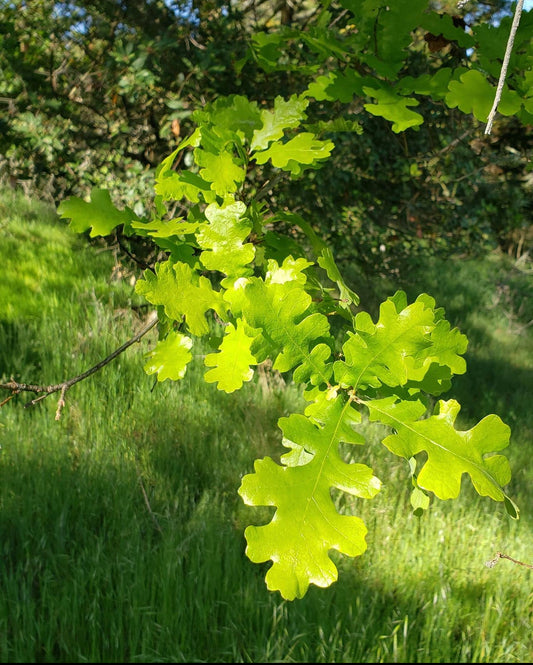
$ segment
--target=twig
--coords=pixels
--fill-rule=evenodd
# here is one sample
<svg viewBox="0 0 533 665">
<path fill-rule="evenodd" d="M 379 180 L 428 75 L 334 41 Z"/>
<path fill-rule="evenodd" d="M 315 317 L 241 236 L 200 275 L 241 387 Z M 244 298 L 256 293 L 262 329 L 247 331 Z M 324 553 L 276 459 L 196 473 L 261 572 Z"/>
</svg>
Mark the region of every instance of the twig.
<svg viewBox="0 0 533 665">
<path fill-rule="evenodd" d="M 497 552 L 495 557 L 484 564 L 488 567 L 492 568 L 497 564 L 499 559 L 507 559 L 517 564 L 533 570 L 533 565 L 531 564 L 525 563 L 515 559 L 507 555 L 500 552 Z"/>
<path fill-rule="evenodd" d="M 25 404 L 25 408 L 33 406 L 53 393 L 61 391 L 56 412 L 55 419 L 59 421 L 62 409 L 65 405 L 65 397 L 67 390 L 77 383 L 83 380 L 101 369 L 132 345 L 137 342 L 155 326 L 158 321 L 157 313 L 154 312 L 146 324 L 139 332 L 104 359 L 86 371 L 79 375 L 64 381 L 58 384 L 43 386 L 21 383 L 12 380 L 6 383 L 0 383 L 0 389 L 12 390 L 12 395 L 1 403 L 0 407 L 15 395 L 24 392 L 43 393 L 38 397 Z"/>
<path fill-rule="evenodd" d="M 117 234 L 116 236 L 116 240 L 119 247 L 128 257 L 142 268 L 144 269 L 148 269 L 155 273 L 155 271 L 153 267 L 141 259 L 140 259 L 130 252 L 125 246 Z"/>
<path fill-rule="evenodd" d="M 493 105 L 488 117 L 486 127 L 484 133 L 488 135 L 492 130 L 492 126 L 497 109 L 500 101 L 507 72 L 509 62 L 516 34 L 520 20 L 523 6 L 523 0 L 518 0 L 516 7 L 510 32 L 502 65 L 500 75 Z"/>
</svg>

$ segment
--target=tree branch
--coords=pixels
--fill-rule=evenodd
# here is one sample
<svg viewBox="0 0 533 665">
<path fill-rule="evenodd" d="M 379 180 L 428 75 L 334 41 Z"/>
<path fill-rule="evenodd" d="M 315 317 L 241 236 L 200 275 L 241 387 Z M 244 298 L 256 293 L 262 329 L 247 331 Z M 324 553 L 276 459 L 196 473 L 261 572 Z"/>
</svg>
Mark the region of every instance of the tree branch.
<svg viewBox="0 0 533 665">
<path fill-rule="evenodd" d="M 520 20 L 523 6 L 523 0 L 518 0 L 516 7 L 510 32 L 502 65 L 500 75 L 493 105 L 488 117 L 484 134 L 490 134 L 492 130 L 493 121 L 500 101 L 507 72 L 509 62 L 516 34 Z"/>
<path fill-rule="evenodd" d="M 12 391 L 12 395 L 0 403 L 0 407 L 2 406 L 14 396 L 22 392 L 32 392 L 37 394 L 42 393 L 42 394 L 24 405 L 27 408 L 34 405 L 52 394 L 60 391 L 60 395 L 56 412 L 55 419 L 59 421 L 62 409 L 65 405 L 65 397 L 67 390 L 77 383 L 85 379 L 101 369 L 132 345 L 137 342 L 157 324 L 158 320 L 157 314 L 155 311 L 145 325 L 139 332 L 104 359 L 78 376 L 73 377 L 60 383 L 46 386 L 42 386 L 17 382 L 13 380 L 6 383 L 0 383 L 0 389 L 6 389 Z"/>
</svg>

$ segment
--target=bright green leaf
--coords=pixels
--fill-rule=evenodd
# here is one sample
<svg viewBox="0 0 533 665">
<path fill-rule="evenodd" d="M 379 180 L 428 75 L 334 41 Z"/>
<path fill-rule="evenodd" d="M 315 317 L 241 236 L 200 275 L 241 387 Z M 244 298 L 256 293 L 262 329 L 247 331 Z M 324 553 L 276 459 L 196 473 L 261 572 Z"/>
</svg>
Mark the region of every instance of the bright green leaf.
<svg viewBox="0 0 533 665">
<path fill-rule="evenodd" d="M 109 191 L 104 189 L 93 189 L 91 193 L 91 200 L 87 202 L 78 197 L 70 197 L 60 203 L 57 210 L 61 218 L 71 218 L 70 228 L 77 233 L 82 233 L 91 228 L 90 237 L 101 236 L 108 236 L 118 225 L 126 225 L 133 220 L 137 220 L 137 215 L 127 206 L 122 212 L 116 208 L 111 201 Z"/>
<path fill-rule="evenodd" d="M 481 72 L 476 70 L 472 70 L 463 74 L 458 81 L 451 81 L 449 85 L 449 91 L 445 99 L 447 105 L 452 108 L 457 106 L 463 113 L 471 113 L 479 120 L 485 122 L 487 119 L 495 98 L 496 90 Z M 498 109 L 502 115 L 512 115 L 520 109 L 522 101 L 517 93 L 504 87 Z"/>
<path fill-rule="evenodd" d="M 195 149 L 195 156 L 196 161 L 200 167 L 200 176 L 206 181 L 211 183 L 211 188 L 218 196 L 225 197 L 226 195 L 235 193 L 239 186 L 244 180 L 246 173 L 244 168 L 236 163 L 235 158 L 227 151 L 222 151 L 216 154 L 199 149 Z"/>
<path fill-rule="evenodd" d="M 197 174 L 190 171 L 183 171 L 179 172 L 172 171 L 163 173 L 156 179 L 155 192 L 162 197 L 165 201 L 172 200 L 179 201 L 184 198 L 191 202 L 196 203 L 203 200 L 208 203 L 213 202 L 216 198 L 216 194 L 211 188 L 211 184 L 202 178 Z"/>
<path fill-rule="evenodd" d="M 340 294 L 340 305 L 348 309 L 349 309 L 351 304 L 357 305 L 359 302 L 359 298 L 357 294 L 346 285 L 336 264 L 333 257 L 333 254 L 330 248 L 324 248 L 317 260 L 318 264 L 325 270 L 330 280 L 336 283 Z"/>
<path fill-rule="evenodd" d="M 253 224 L 247 219 L 242 219 L 247 207 L 240 201 L 221 207 L 214 203 L 206 208 L 205 214 L 210 224 L 203 225 L 197 236 L 198 245 L 203 249 L 200 259 L 203 265 L 209 270 L 216 270 L 232 277 L 239 277 L 251 272 L 246 266 L 253 261 L 255 254 L 254 246 L 250 243 L 243 244 L 244 239 L 249 235 Z"/>
<path fill-rule="evenodd" d="M 267 284 L 258 278 L 254 278 L 244 285 L 244 289 L 240 294 L 239 301 L 244 319 L 249 325 L 262 331 L 262 339 L 268 346 L 270 355 L 275 358 L 273 368 L 281 372 L 289 371 L 297 365 L 306 362 L 311 364 L 313 373 L 322 377 L 322 381 L 327 382 L 330 376 L 322 375 L 322 364 L 315 364 L 309 348 L 312 342 L 321 337 L 329 337 L 329 324 L 325 316 L 317 312 L 309 313 L 312 298 L 298 282 L 286 282 L 282 284 Z"/>
<path fill-rule="evenodd" d="M 144 367 L 145 372 L 150 375 L 156 373 L 159 382 L 169 379 L 176 381 L 184 377 L 188 364 L 192 358 L 190 351 L 192 344 L 192 340 L 188 337 L 180 333 L 174 331 L 170 331 L 165 339 L 158 341 L 155 349 L 146 354 L 147 362 Z"/>
<path fill-rule="evenodd" d="M 211 309 L 215 310 L 220 316 L 224 316 L 225 308 L 220 294 L 213 289 L 209 280 L 203 276 L 199 276 L 185 263 L 173 263 L 166 261 L 156 264 L 155 274 L 147 269 L 144 273 L 144 279 L 136 282 L 136 291 L 154 305 L 162 305 L 167 316 L 173 320 L 180 321 L 184 317 L 190 331 L 194 335 L 200 336 L 205 334 L 210 330 L 205 316 L 207 311 Z"/>
<path fill-rule="evenodd" d="M 214 368 L 205 373 L 205 381 L 209 383 L 218 382 L 217 389 L 230 393 L 241 388 L 244 382 L 250 381 L 253 375 L 253 369 L 249 366 L 258 364 L 250 349 L 254 338 L 247 335 L 247 330 L 242 320 L 238 319 L 236 328 L 232 323 L 227 326 L 224 337 L 217 353 L 210 354 L 205 357 L 205 366 Z"/>
<path fill-rule="evenodd" d="M 423 116 L 411 110 L 409 107 L 418 106 L 419 102 L 415 98 L 401 96 L 393 89 L 383 87 L 379 89 L 370 87 L 365 87 L 363 92 L 377 100 L 377 104 L 365 104 L 364 108 L 373 115 L 383 117 L 393 123 L 392 130 L 396 133 L 402 132 L 409 128 L 423 124 Z"/>
<path fill-rule="evenodd" d="M 312 164 L 318 160 L 327 159 L 335 145 L 330 141 L 315 140 L 315 134 L 304 132 L 298 135 L 286 143 L 275 142 L 266 150 L 256 154 L 254 158 L 258 164 L 263 164 L 271 159 L 273 166 L 294 172 L 294 168 L 290 163 L 292 160 L 298 164 Z"/>
<path fill-rule="evenodd" d="M 412 305 L 406 305 L 405 292 L 399 292 L 381 304 L 379 321 L 375 325 L 367 312 L 360 312 L 355 319 L 355 333 L 351 333 L 343 346 L 345 360 L 335 362 L 335 378 L 341 385 L 355 389 L 378 388 L 382 385 L 401 386 L 411 382 L 421 388 L 425 387 L 424 382 L 429 373 L 429 382 L 438 386 L 455 374 L 465 372 L 465 363 L 460 354 L 466 350 L 467 340 L 457 329 L 451 330 L 448 322 L 442 318 L 442 310 L 434 308 L 434 300 L 422 293 Z M 434 365 L 446 368 L 440 372 L 435 372 Z"/>
<path fill-rule="evenodd" d="M 455 430 L 454 424 L 461 406 L 454 400 L 439 401 L 437 415 L 420 420 L 426 409 L 420 402 L 398 401 L 395 396 L 366 402 L 372 420 L 381 422 L 394 428 L 396 433 L 385 438 L 382 443 L 393 453 L 408 459 L 423 451 L 427 453 L 427 459 L 417 477 L 417 482 L 420 487 L 433 493 L 441 499 L 451 499 L 459 496 L 462 474 L 468 473 L 477 492 L 483 496 L 488 496 L 497 501 L 504 501 L 506 495 L 501 488 L 510 481 L 511 474 L 508 461 L 504 456 L 491 454 L 507 447 L 509 442 L 510 428 L 496 415 L 487 416 L 471 429 L 466 431 Z"/>
<path fill-rule="evenodd" d="M 251 151 L 265 150 L 271 142 L 281 138 L 285 129 L 298 127 L 305 116 L 305 110 L 309 104 L 308 100 L 293 95 L 290 99 L 286 101 L 280 96 L 276 97 L 274 104 L 274 111 L 264 109 L 261 113 L 262 128 L 255 130 L 251 144 Z"/>
<path fill-rule="evenodd" d="M 372 498 L 380 490 L 380 482 L 366 465 L 344 462 L 339 455 L 339 443 L 361 443 L 361 437 L 345 422 L 348 417 L 350 424 L 354 412 L 349 403 L 337 398 L 330 408 L 326 422 L 321 426 L 316 425 L 303 415 L 292 415 L 279 421 L 284 437 L 284 445 L 292 451 L 281 458 L 283 466 L 276 465 L 269 457 L 255 461 L 254 473 L 244 476 L 239 492 L 245 503 L 257 506 L 276 506 L 276 512 L 270 523 L 259 527 L 249 526 L 245 532 L 248 557 L 257 564 L 271 559 L 273 563 L 266 576 L 267 587 L 271 590 L 279 590 L 283 597 L 290 600 L 304 596 L 310 584 L 325 588 L 337 580 L 338 571 L 329 556 L 331 548 L 353 557 L 362 554 L 366 548 L 365 537 L 367 530 L 361 519 L 355 516 L 338 514 L 330 490 L 334 488 L 360 498 Z"/>
<path fill-rule="evenodd" d="M 139 235 L 149 235 L 155 238 L 169 238 L 169 237 L 195 233 L 198 230 L 199 222 L 184 222 L 183 218 L 180 217 L 170 220 L 155 219 L 148 221 L 133 222 L 131 226 L 139 232 Z"/>
</svg>

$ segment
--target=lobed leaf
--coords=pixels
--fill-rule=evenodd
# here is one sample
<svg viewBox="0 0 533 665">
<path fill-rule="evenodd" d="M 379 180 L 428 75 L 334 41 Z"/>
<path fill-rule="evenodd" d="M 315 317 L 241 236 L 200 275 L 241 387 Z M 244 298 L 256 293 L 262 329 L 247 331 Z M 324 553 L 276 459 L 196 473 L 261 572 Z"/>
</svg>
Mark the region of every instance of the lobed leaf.
<svg viewBox="0 0 533 665">
<path fill-rule="evenodd" d="M 205 215 L 210 224 L 202 226 L 197 236 L 198 245 L 203 249 L 200 259 L 203 265 L 209 270 L 216 270 L 232 277 L 239 277 L 252 272 L 246 266 L 253 261 L 255 254 L 254 246 L 250 243 L 243 244 L 244 239 L 249 235 L 252 225 L 250 221 L 243 218 L 246 208 L 245 204 L 240 201 L 221 207 L 213 203 L 206 208 Z"/>
<path fill-rule="evenodd" d="M 350 387 L 357 391 L 371 388 L 403 386 L 410 382 L 422 388 L 427 387 L 424 382 L 427 377 L 431 385 L 437 389 L 454 373 L 465 372 L 465 361 L 459 354 L 466 350 L 466 337 L 455 329 L 451 330 L 448 322 L 441 318 L 441 310 L 434 310 L 434 300 L 422 293 L 413 304 L 407 306 L 404 292 L 400 292 L 381 304 L 379 321 L 375 325 L 367 312 L 360 312 L 355 319 L 355 333 L 351 333 L 343 346 L 345 360 L 334 362 L 335 380 L 345 387 Z M 442 366 L 443 370 L 435 371 L 434 365 Z"/>
<path fill-rule="evenodd" d="M 203 180 L 210 183 L 210 187 L 218 196 L 225 197 L 230 194 L 234 194 L 245 179 L 246 171 L 241 165 L 237 164 L 235 158 L 230 152 L 225 150 L 215 153 L 210 152 L 197 148 L 194 153 L 196 162 L 201 168 L 199 173 Z"/>
<path fill-rule="evenodd" d="M 303 415 L 294 414 L 279 421 L 284 437 L 284 445 L 293 451 L 281 457 L 283 466 L 278 465 L 269 457 L 255 461 L 254 473 L 244 476 L 238 493 L 248 505 L 277 507 L 272 519 L 267 525 L 246 527 L 245 535 L 247 542 L 246 555 L 255 563 L 272 560 L 272 565 L 265 576 L 269 590 L 279 590 L 283 597 L 290 600 L 304 596 L 310 584 L 326 587 L 337 580 L 338 570 L 329 556 L 331 548 L 353 557 L 362 554 L 366 548 L 365 538 L 367 530 L 361 519 L 355 516 L 339 514 L 331 497 L 331 489 L 336 488 L 357 497 L 372 498 L 380 490 L 380 482 L 366 465 L 344 462 L 339 455 L 339 443 L 361 443 L 361 437 L 350 426 L 359 414 L 353 410 L 349 401 L 344 402 L 340 397 L 333 400 L 323 425 L 319 426 Z"/>
<path fill-rule="evenodd" d="M 154 305 L 162 305 L 167 316 L 172 320 L 181 321 L 183 316 L 192 335 L 200 336 L 205 334 L 210 330 L 206 318 L 206 312 L 211 309 L 217 312 L 220 316 L 224 316 L 225 308 L 221 295 L 213 289 L 209 280 L 203 276 L 199 276 L 185 263 L 167 261 L 156 264 L 155 274 L 149 270 L 144 271 L 144 278 L 136 283 L 136 291 Z"/>
<path fill-rule="evenodd" d="M 121 211 L 116 208 L 111 201 L 109 191 L 105 189 L 93 189 L 89 202 L 74 196 L 68 198 L 60 203 L 57 209 L 58 214 L 63 218 L 71 218 L 70 228 L 77 233 L 81 233 L 90 229 L 90 237 L 109 235 L 117 226 L 127 225 L 132 221 L 138 219 L 136 214 L 128 207 Z"/>
<path fill-rule="evenodd" d="M 262 128 L 254 130 L 251 146 L 252 151 L 260 151 L 266 149 L 270 143 L 279 139 L 284 135 L 285 129 L 294 128 L 298 127 L 305 116 L 305 110 L 310 102 L 307 99 L 301 98 L 296 95 L 292 95 L 289 100 L 285 100 L 279 95 L 274 101 L 274 109 L 271 111 L 266 109 L 261 112 Z"/>
<path fill-rule="evenodd" d="M 317 140 L 314 134 L 307 132 L 302 132 L 286 143 L 276 142 L 271 145 L 268 149 L 255 154 L 254 158 L 258 164 L 265 164 L 268 160 L 272 161 L 273 166 L 299 174 L 300 169 L 298 165 L 303 164 L 309 165 L 321 160 L 328 158 L 335 145 L 330 141 Z"/>
<path fill-rule="evenodd" d="M 364 87 L 364 92 L 368 95 L 376 99 L 377 103 L 368 103 L 363 106 L 372 115 L 383 117 L 393 123 L 392 130 L 396 133 L 402 132 L 411 127 L 415 127 L 422 124 L 424 120 L 422 115 L 413 111 L 408 107 L 418 106 L 419 102 L 414 98 L 401 96 L 391 87 L 382 87 L 379 89 L 371 87 Z"/>
<path fill-rule="evenodd" d="M 205 373 L 205 381 L 209 383 L 218 382 L 217 389 L 230 393 L 241 388 L 244 382 L 250 381 L 253 376 L 253 370 L 249 365 L 256 365 L 257 361 L 250 349 L 255 338 L 247 335 L 247 329 L 242 320 L 238 318 L 236 327 L 229 323 L 218 352 L 207 355 L 204 362 L 206 366 L 214 368 Z"/>
<path fill-rule="evenodd" d="M 419 401 L 402 401 L 394 396 L 365 402 L 372 421 L 379 421 L 394 428 L 395 433 L 385 438 L 382 443 L 393 453 L 408 459 L 423 451 L 427 452 L 427 459 L 417 476 L 417 485 L 433 493 L 441 499 L 457 498 L 460 491 L 462 474 L 469 474 L 476 491 L 483 496 L 488 496 L 497 501 L 509 499 L 501 488 L 510 481 L 511 475 L 508 461 L 504 456 L 491 454 L 507 447 L 509 442 L 510 428 L 496 415 L 487 416 L 471 429 L 466 431 L 456 430 L 454 424 L 461 406 L 455 400 L 439 401 L 437 414 L 421 420 L 425 412 L 425 406 Z"/>
<path fill-rule="evenodd" d="M 261 331 L 261 338 L 265 349 L 274 360 L 273 368 L 281 372 L 288 371 L 305 361 L 320 380 L 327 382 L 329 376 L 324 373 L 322 364 L 314 362 L 316 358 L 310 352 L 310 344 L 321 337 L 329 337 L 329 324 L 325 316 L 317 312 L 309 312 L 312 300 L 310 296 L 299 283 L 293 281 L 282 283 L 267 283 L 258 278 L 253 278 L 246 284 L 240 295 L 240 304 L 243 317 L 249 325 Z"/>
<path fill-rule="evenodd" d="M 174 331 L 170 331 L 165 339 L 159 340 L 155 348 L 146 354 L 147 362 L 144 367 L 145 372 L 150 375 L 156 373 L 158 382 L 168 379 L 175 381 L 183 378 L 186 372 L 188 363 L 193 359 L 190 351 L 193 341 L 188 337 L 180 333 Z"/>
</svg>

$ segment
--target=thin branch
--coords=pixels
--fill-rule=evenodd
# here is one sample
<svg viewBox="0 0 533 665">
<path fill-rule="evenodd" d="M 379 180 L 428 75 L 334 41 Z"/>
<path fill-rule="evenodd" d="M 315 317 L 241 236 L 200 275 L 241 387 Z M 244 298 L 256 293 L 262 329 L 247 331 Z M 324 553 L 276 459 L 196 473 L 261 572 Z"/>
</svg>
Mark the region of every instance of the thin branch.
<svg viewBox="0 0 533 665">
<path fill-rule="evenodd" d="M 500 552 L 497 552 L 495 557 L 484 564 L 488 567 L 492 568 L 496 565 L 499 559 L 506 559 L 512 561 L 512 562 L 530 569 L 533 569 L 533 565 L 531 564 L 525 563 L 515 559 L 507 555 Z"/>
<path fill-rule="evenodd" d="M 65 405 L 65 397 L 66 393 L 72 386 L 88 377 L 101 369 L 132 345 L 137 342 L 157 324 L 158 320 L 157 313 L 154 312 L 146 324 L 139 332 L 104 359 L 78 376 L 73 377 L 58 384 L 43 386 L 21 383 L 12 380 L 6 383 L 0 383 L 0 389 L 6 389 L 12 391 L 12 395 L 1 403 L 0 406 L 4 405 L 11 397 L 22 392 L 32 392 L 37 394 L 42 393 L 40 396 L 25 404 L 25 408 L 33 406 L 50 395 L 60 391 L 60 396 L 55 417 L 56 421 L 60 419 L 62 409 Z"/>
<path fill-rule="evenodd" d="M 140 259 L 133 254 L 127 249 L 118 235 L 119 234 L 115 234 L 116 241 L 120 249 L 133 261 L 143 269 L 148 269 L 155 273 L 155 271 L 153 267 L 141 259 Z"/>
<path fill-rule="evenodd" d="M 494 119 L 501 97 L 506 76 L 509 62 L 516 34 L 520 21 L 524 0 L 518 0 L 516 7 L 510 32 L 502 65 L 500 75 L 493 105 L 488 117 L 485 132 L 487 135 L 491 133 Z"/>
</svg>

